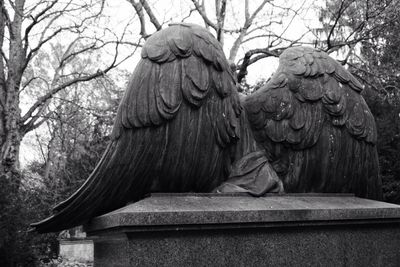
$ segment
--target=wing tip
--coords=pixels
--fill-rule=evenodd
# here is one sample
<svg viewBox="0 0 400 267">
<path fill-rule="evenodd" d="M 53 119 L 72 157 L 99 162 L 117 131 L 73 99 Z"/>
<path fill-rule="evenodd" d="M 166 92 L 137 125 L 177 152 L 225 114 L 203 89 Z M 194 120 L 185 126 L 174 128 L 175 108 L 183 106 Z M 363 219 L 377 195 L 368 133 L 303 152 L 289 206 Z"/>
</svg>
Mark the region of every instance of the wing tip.
<svg viewBox="0 0 400 267">
<path fill-rule="evenodd" d="M 60 230 L 52 230 L 55 229 L 51 227 L 51 224 L 55 217 L 55 215 L 52 215 L 40 221 L 33 223 L 32 222 L 29 226 L 28 232 L 42 233 L 55 232 L 62 231 Z"/>
</svg>

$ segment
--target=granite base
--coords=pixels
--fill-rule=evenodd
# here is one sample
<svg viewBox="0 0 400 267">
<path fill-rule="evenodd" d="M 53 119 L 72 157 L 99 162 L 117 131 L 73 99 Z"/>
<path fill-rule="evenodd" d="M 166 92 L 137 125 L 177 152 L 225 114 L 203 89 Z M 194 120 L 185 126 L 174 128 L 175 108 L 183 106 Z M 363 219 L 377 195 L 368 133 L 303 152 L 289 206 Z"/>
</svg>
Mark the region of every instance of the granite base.
<svg viewBox="0 0 400 267">
<path fill-rule="evenodd" d="M 138 202 L 94 219 L 85 229 L 94 241 L 94 266 L 400 266 L 400 206 L 371 200 L 362 199 L 347 195 L 298 195 L 270 196 L 255 198 L 243 195 L 216 195 L 212 194 L 192 195 L 185 194 L 171 195 L 157 194 Z"/>
</svg>

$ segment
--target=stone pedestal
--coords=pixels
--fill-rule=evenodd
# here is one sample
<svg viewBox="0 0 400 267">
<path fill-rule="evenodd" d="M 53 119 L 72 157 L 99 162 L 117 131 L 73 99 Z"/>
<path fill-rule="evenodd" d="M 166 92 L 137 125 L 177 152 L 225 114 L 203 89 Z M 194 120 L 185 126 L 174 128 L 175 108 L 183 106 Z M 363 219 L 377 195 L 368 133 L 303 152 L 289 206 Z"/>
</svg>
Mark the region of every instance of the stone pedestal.
<svg viewBox="0 0 400 267">
<path fill-rule="evenodd" d="M 400 266 L 400 206 L 381 202 L 358 198 L 351 195 L 305 194 L 281 195 L 273 195 L 257 198 L 246 195 L 192 194 L 156 194 L 145 199 L 94 219 L 86 227 L 87 234 L 94 240 L 94 267 L 105 266 Z"/>
</svg>

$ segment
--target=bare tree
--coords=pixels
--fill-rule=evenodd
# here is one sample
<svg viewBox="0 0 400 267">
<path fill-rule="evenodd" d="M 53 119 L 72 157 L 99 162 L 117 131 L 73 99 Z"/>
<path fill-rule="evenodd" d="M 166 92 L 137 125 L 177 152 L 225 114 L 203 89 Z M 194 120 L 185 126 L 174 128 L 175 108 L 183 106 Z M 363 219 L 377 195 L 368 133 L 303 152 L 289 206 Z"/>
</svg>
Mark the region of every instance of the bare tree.
<svg viewBox="0 0 400 267">
<path fill-rule="evenodd" d="M 255 2 L 247 0 L 233 3 L 233 0 L 224 0 L 206 1 L 192 0 L 186 2 L 188 10 L 188 15 L 178 18 L 183 22 L 192 19 L 197 16 L 204 24 L 208 28 L 214 33 L 218 41 L 226 48 L 229 46 L 227 58 L 232 62 L 232 66 L 237 70 L 237 77 L 239 82 L 247 75 L 247 67 L 261 59 L 268 57 L 277 57 L 281 53 L 283 49 L 293 45 L 301 43 L 303 38 L 308 33 L 306 32 L 299 38 L 290 39 L 285 36 L 288 29 L 292 24 L 295 18 L 299 16 L 302 11 L 306 9 L 305 5 L 306 1 L 303 1 L 299 4 L 294 5 L 280 6 L 276 4 L 271 0 L 266 0 Z M 152 11 L 151 6 L 146 0 L 128 0 L 132 5 L 140 19 L 141 33 L 146 39 L 149 35 L 147 29 L 147 22 L 150 21 L 156 30 L 160 30 L 164 23 L 160 23 L 155 17 L 155 12 Z M 262 48 L 258 47 L 261 43 L 265 44 Z M 240 50 L 248 50 L 245 54 Z M 283 23 L 283 17 L 288 21 Z M 170 20 L 177 20 L 176 17 Z"/>
<path fill-rule="evenodd" d="M 125 41 L 126 29 L 118 36 L 109 29 L 97 26 L 105 17 L 103 13 L 105 4 L 104 0 L 69 1 L 43 0 L 26 2 L 22 0 L 8 1 L 0 0 L 0 50 L 1 54 L 0 67 L 0 171 L 1 179 L 13 180 L 18 187 L 19 181 L 19 163 L 18 159 L 20 143 L 25 134 L 40 126 L 51 114 L 44 114 L 53 97 L 61 91 L 73 85 L 101 77 L 124 61 L 129 55 L 122 57 L 118 55 L 122 45 L 139 45 Z M 35 61 L 41 53 L 47 53 L 54 44 L 60 42 L 61 38 L 66 45 L 59 58 L 53 65 L 55 70 L 50 80 L 36 73 L 34 64 L 41 64 L 45 62 Z M 96 69 L 92 67 L 77 69 L 75 65 L 77 58 L 88 57 L 95 51 L 101 51 L 107 62 L 100 68 Z M 20 104 L 20 96 L 36 84 L 42 86 L 35 96 L 36 100 L 23 113 Z M 97 27 L 95 31 L 93 25 Z"/>
</svg>

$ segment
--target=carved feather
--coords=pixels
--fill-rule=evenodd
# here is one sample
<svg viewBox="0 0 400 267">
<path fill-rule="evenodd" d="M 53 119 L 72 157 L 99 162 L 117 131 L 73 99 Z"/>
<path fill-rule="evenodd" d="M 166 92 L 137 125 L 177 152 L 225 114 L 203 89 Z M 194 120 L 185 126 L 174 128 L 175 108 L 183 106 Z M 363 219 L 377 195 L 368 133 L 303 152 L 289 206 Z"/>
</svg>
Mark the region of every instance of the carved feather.
<svg viewBox="0 0 400 267">
<path fill-rule="evenodd" d="M 55 215 L 31 226 L 40 232 L 58 231 L 81 224 L 93 217 L 121 207 L 131 201 L 137 201 L 147 193 L 156 191 L 173 192 L 209 192 L 227 179 L 226 164 L 230 160 L 229 151 L 239 138 L 239 119 L 241 112 L 241 107 L 236 89 L 236 82 L 220 45 L 210 33 L 199 26 L 188 24 L 177 24 L 154 34 L 148 39 L 142 50 L 142 57 L 133 74 L 118 110 L 112 134 L 112 141 L 95 169 L 83 186 L 69 198 L 55 208 Z"/>
<path fill-rule="evenodd" d="M 289 192 L 353 192 L 359 196 L 380 199 L 381 195 L 380 181 L 378 175 L 378 167 L 376 147 L 376 130 L 373 117 L 360 93 L 363 86 L 343 67 L 336 61 L 323 52 L 311 48 L 301 47 L 294 47 L 286 50 L 280 57 L 280 64 L 277 71 L 266 85 L 247 98 L 244 105 L 251 125 L 257 139 L 272 156 L 273 165 L 284 183 L 285 190 Z"/>
</svg>

